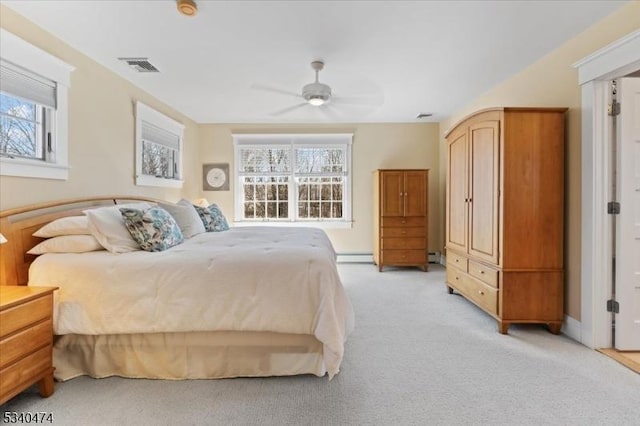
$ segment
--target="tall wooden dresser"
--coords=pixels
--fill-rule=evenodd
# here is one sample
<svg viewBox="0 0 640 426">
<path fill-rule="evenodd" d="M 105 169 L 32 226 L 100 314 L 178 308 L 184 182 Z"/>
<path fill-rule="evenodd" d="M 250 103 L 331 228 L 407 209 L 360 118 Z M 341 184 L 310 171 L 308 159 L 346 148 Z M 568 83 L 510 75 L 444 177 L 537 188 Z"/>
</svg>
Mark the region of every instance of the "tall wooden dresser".
<svg viewBox="0 0 640 426">
<path fill-rule="evenodd" d="M 500 333 L 506 334 L 511 323 L 547 323 L 552 333 L 559 333 L 563 319 L 563 216 L 564 194 L 564 133 L 566 108 L 495 108 L 478 112 L 464 119 L 446 134 L 448 154 L 446 194 L 446 280 L 449 292 L 457 291 L 496 319 Z"/>
<path fill-rule="evenodd" d="M 373 177 L 374 237 L 374 249 L 373 253 L 374 261 L 381 272 L 384 265 L 405 266 L 419 266 L 426 272 L 428 268 L 428 169 L 413 169 L 409 170 L 385 169 L 374 171 Z"/>
</svg>

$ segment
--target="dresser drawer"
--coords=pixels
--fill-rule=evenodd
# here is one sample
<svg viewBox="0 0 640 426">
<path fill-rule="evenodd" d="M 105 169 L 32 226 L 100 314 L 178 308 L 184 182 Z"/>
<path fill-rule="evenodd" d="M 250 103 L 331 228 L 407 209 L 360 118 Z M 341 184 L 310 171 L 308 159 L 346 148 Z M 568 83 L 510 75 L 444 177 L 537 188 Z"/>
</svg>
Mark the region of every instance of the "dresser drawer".
<svg viewBox="0 0 640 426">
<path fill-rule="evenodd" d="M 409 227 L 405 228 L 395 227 L 383 227 L 381 231 L 381 235 L 383 238 L 388 237 L 422 237 L 426 236 L 426 229 L 422 227 Z"/>
<path fill-rule="evenodd" d="M 498 281 L 498 271 L 475 261 L 469 260 L 468 269 L 469 274 L 487 284 L 495 288 L 499 288 Z"/>
<path fill-rule="evenodd" d="M 52 294 L 47 294 L 36 299 L 19 305 L 0 312 L 0 338 L 23 328 L 40 320 L 50 317 L 52 312 L 52 308 L 53 298 Z"/>
<path fill-rule="evenodd" d="M 426 238 L 422 237 L 408 237 L 406 238 L 383 238 L 381 243 L 382 249 L 426 249 Z"/>
<path fill-rule="evenodd" d="M 446 258 L 447 267 L 452 266 L 466 272 L 468 271 L 468 260 L 466 257 L 462 256 L 448 250 Z"/>
<path fill-rule="evenodd" d="M 50 345 L 52 342 L 53 331 L 52 330 L 52 320 L 48 319 L 11 336 L 0 340 L 0 369 L 11 363 L 43 346 Z"/>
<path fill-rule="evenodd" d="M 21 387 L 26 383 L 31 383 L 40 376 L 52 369 L 52 345 L 47 345 L 28 356 L 0 371 L 0 401 L 4 400 L 6 395 L 16 388 Z"/>
<path fill-rule="evenodd" d="M 453 268 L 448 268 L 446 273 L 447 283 L 457 290 L 466 297 L 474 302 L 486 311 L 497 316 L 498 312 L 498 290 L 481 282 L 470 276 Z"/>
<path fill-rule="evenodd" d="M 407 265 L 423 264 L 427 264 L 427 257 L 426 250 L 422 249 L 423 250 L 382 250 L 382 263 L 390 265 L 397 264 L 395 265 L 409 264 Z"/>
<path fill-rule="evenodd" d="M 381 226 L 386 227 L 426 227 L 426 217 L 381 217 Z"/>
</svg>

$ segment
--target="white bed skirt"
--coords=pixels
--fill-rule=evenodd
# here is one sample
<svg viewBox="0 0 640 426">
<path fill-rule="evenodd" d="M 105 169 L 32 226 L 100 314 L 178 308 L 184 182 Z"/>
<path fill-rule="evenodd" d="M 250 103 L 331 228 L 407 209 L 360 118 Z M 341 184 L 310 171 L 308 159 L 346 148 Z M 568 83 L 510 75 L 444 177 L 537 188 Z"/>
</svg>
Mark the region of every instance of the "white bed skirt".
<svg viewBox="0 0 640 426">
<path fill-rule="evenodd" d="M 57 380 L 62 381 L 83 375 L 99 378 L 118 376 L 130 378 L 165 379 L 175 380 L 184 379 L 206 379 L 240 377 L 259 377 L 310 374 L 323 377 L 327 372 L 323 360 L 323 344 L 311 335 L 274 333 L 270 332 L 247 332 L 217 331 L 210 332 L 98 335 L 69 335 L 57 336 L 53 349 L 54 375 Z"/>
</svg>

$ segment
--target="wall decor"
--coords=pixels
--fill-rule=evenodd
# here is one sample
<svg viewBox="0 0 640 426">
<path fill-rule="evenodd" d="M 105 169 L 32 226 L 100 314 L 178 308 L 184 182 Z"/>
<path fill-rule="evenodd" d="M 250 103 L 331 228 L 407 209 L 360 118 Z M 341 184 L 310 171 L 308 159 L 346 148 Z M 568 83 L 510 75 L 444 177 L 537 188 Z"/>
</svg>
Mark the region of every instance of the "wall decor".
<svg viewBox="0 0 640 426">
<path fill-rule="evenodd" d="M 229 163 L 207 163 L 203 165 L 203 172 L 202 176 L 203 182 L 203 191 L 225 191 L 229 190 Z"/>
</svg>

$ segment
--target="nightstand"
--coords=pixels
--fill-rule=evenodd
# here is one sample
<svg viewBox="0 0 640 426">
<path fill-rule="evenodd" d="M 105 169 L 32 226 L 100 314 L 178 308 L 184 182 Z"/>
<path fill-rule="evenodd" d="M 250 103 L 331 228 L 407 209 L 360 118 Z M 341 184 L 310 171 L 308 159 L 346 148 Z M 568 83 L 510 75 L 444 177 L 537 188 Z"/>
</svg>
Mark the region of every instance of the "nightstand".
<svg viewBox="0 0 640 426">
<path fill-rule="evenodd" d="M 37 382 L 42 397 L 49 397 L 54 392 L 52 359 L 53 325 L 52 311 L 53 307 L 53 293 L 58 287 L 5 286 L 0 284 L 0 405 Z"/>
</svg>

